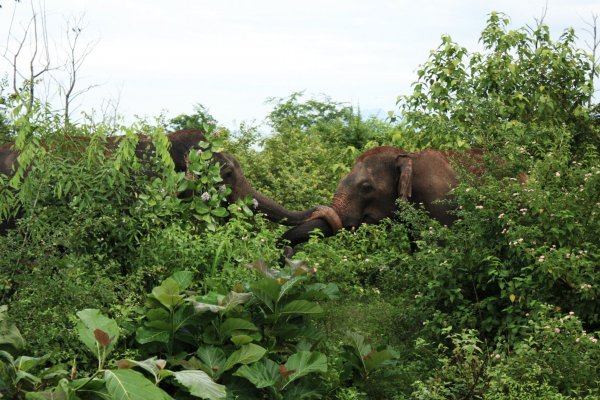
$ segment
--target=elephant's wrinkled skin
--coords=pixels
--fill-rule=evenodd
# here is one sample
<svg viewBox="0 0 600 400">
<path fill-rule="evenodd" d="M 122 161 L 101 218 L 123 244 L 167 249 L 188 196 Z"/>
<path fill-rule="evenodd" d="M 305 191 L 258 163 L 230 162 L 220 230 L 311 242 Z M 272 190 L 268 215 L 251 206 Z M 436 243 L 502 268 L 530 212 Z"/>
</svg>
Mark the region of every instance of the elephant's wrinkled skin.
<svg viewBox="0 0 600 400">
<path fill-rule="evenodd" d="M 451 225 L 455 218 L 450 212 L 451 206 L 445 202 L 436 202 L 448 198 L 450 192 L 458 183 L 457 174 L 451 162 L 459 163 L 472 173 L 480 173 L 482 169 L 482 152 L 478 149 L 461 152 L 430 150 L 410 153 L 394 147 L 385 146 L 369 150 L 360 156 L 350 172 L 340 181 L 331 206 L 338 215 L 344 228 L 349 229 L 365 224 L 376 223 L 387 217 L 393 217 L 397 209 L 396 200 L 400 198 L 415 204 L 422 204 L 431 216 L 444 225 Z M 283 239 L 289 240 L 292 246 L 306 241 L 311 231 L 315 229 L 321 230 L 325 236 L 336 234 L 337 228 L 320 219 L 309 221 L 289 230 L 284 234 Z"/>
<path fill-rule="evenodd" d="M 330 225 L 336 226 L 340 224 L 336 214 L 330 207 L 319 206 L 303 211 L 291 211 L 254 189 L 247 180 L 238 161 L 231 155 L 224 153 L 213 153 L 214 158 L 221 164 L 221 175 L 224 183 L 230 186 L 232 190 L 227 200 L 232 203 L 246 196 L 250 196 L 256 200 L 257 204 L 256 210 L 262 213 L 272 221 L 288 225 L 298 225 L 314 218 L 324 218 Z M 187 172 L 187 156 L 190 151 L 199 149 L 198 143 L 205 140 L 203 132 L 196 129 L 190 129 L 169 133 L 167 137 L 171 144 L 169 151 L 177 172 Z M 0 173 L 11 177 L 18 166 L 18 151 L 13 149 L 11 144 L 0 145 Z M 141 135 L 136 150 L 136 156 L 140 158 L 152 151 L 154 147 L 151 138 Z M 109 152 L 117 148 L 123 137 L 108 137 L 106 146 Z M 0 233 L 14 226 L 14 220 L 10 219 L 6 221 L 0 221 Z M 75 146 L 85 143 L 85 139 L 77 138 L 73 141 Z"/>
</svg>

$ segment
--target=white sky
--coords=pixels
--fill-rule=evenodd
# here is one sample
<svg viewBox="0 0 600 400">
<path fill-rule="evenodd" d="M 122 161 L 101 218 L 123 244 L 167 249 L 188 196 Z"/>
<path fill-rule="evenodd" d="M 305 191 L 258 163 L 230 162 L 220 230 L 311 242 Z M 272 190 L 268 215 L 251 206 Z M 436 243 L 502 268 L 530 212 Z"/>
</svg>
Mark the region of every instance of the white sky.
<svg viewBox="0 0 600 400">
<path fill-rule="evenodd" d="M 119 113 L 131 120 L 134 115 L 153 117 L 164 111 L 169 118 L 182 113 L 192 113 L 194 104 L 201 102 L 222 125 L 234 128 L 242 121 L 262 122 L 271 107 L 264 102 L 268 97 L 286 97 L 296 91 L 305 91 L 307 96 L 325 94 L 334 100 L 359 106 L 364 114 L 378 114 L 381 118 L 394 109 L 397 96 L 409 93 L 417 68 L 439 44 L 441 35 L 448 34 L 457 42 L 471 50 L 477 50 L 477 41 L 491 10 L 505 12 L 512 20 L 511 29 L 534 23 L 547 5 L 546 21 L 555 39 L 568 27 L 574 27 L 582 41 L 592 39 L 586 31 L 594 13 L 600 16 L 600 0 L 436 0 L 430 1 L 400 0 L 309 0 L 297 1 L 275 0 L 195 0 L 46 0 L 45 5 L 50 41 L 55 57 L 64 57 L 66 19 L 84 16 L 84 42 L 98 41 L 82 68 L 78 80 L 79 88 L 94 84 L 100 85 L 80 98 L 78 111 L 100 108 L 103 101 L 119 99 Z M 0 0 L 0 56 L 17 45 L 8 38 L 11 22 L 13 34 L 19 35 L 31 15 L 30 1 Z M 0 77 L 11 70 L 6 61 L 0 58 Z"/>
</svg>

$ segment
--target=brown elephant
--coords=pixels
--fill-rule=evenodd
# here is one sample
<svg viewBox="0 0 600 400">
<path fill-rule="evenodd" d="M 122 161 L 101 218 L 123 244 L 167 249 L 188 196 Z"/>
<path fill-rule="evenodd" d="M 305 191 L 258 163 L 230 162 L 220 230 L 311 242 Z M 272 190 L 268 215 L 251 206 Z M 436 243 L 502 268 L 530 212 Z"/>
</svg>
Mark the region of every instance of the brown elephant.
<svg viewBox="0 0 600 400">
<path fill-rule="evenodd" d="M 331 227 L 340 225 L 337 215 L 329 206 L 318 206 L 302 211 L 292 211 L 288 210 L 275 201 L 265 196 L 254 188 L 247 180 L 239 163 L 233 156 L 225 153 L 214 153 L 213 157 L 221 166 L 221 175 L 223 182 L 231 188 L 231 193 L 228 197 L 228 202 L 232 203 L 246 196 L 250 196 L 256 200 L 256 211 L 263 213 L 269 220 L 288 225 L 297 225 L 315 218 L 324 219 Z M 203 131 L 195 129 L 189 129 L 170 133 L 167 135 L 170 145 L 169 151 L 177 172 L 188 172 L 188 152 L 199 150 L 198 143 L 205 140 Z M 5 144 L 0 147 L 0 173 L 11 177 L 18 166 L 18 160 L 19 152 L 13 148 L 12 144 Z M 140 159 L 152 152 L 154 148 L 151 138 L 140 134 L 136 150 L 136 156 Z M 115 151 L 123 137 L 109 137 L 106 144 L 108 152 Z M 0 221 L 0 233 L 14 226 L 14 219 Z M 70 146 L 85 146 L 87 142 L 86 138 L 72 137 L 73 141 L 68 142 Z"/>
<path fill-rule="evenodd" d="M 462 152 L 431 150 L 410 153 L 395 147 L 384 146 L 372 149 L 360 155 L 351 171 L 341 181 L 333 198 L 331 206 L 340 218 L 342 227 L 350 229 L 366 224 L 376 223 L 387 217 L 393 217 L 397 209 L 396 200 L 400 198 L 415 204 L 422 204 L 430 215 L 444 225 L 451 225 L 456 217 L 450 213 L 452 206 L 446 202 L 437 202 L 449 198 L 450 192 L 458 183 L 457 172 L 454 165 L 460 165 L 472 173 L 479 174 L 483 171 L 482 150 L 474 149 Z M 289 230 L 282 236 L 293 246 L 307 240 L 311 231 L 318 229 L 326 236 L 336 233 L 339 225 L 332 225 L 322 219 L 312 219 Z"/>
</svg>

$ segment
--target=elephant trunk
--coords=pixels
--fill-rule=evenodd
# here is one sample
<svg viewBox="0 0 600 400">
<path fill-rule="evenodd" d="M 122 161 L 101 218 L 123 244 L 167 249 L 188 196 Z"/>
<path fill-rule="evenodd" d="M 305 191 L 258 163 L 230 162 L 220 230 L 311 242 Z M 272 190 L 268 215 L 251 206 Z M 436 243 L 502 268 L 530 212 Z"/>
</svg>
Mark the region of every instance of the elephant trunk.
<svg viewBox="0 0 600 400">
<path fill-rule="evenodd" d="M 323 219 L 333 231 L 337 232 L 342 226 L 341 221 L 337 213 L 331 207 L 325 206 L 319 206 L 301 211 L 292 211 L 288 210 L 273 200 L 267 197 L 253 188 L 248 184 L 250 188 L 248 194 L 254 198 L 256 202 L 256 209 L 264 214 L 270 220 L 282 224 L 294 226 L 302 224 L 315 219 Z"/>
</svg>

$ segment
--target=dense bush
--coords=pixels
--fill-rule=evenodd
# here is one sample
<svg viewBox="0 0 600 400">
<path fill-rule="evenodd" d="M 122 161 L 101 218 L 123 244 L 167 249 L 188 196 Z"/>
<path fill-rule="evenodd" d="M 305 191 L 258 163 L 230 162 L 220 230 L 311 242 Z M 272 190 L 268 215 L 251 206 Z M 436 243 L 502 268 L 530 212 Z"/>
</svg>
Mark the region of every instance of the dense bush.
<svg viewBox="0 0 600 400">
<path fill-rule="evenodd" d="M 600 324 L 599 303 L 600 171 L 598 107 L 592 104 L 593 60 L 576 46 L 571 29 L 553 41 L 546 25 L 509 31 L 507 17 L 492 13 L 482 34 L 483 52 L 471 53 L 445 36 L 441 45 L 419 69 L 413 93 L 400 98 L 394 124 L 363 116 L 351 107 L 326 98 L 305 100 L 300 92 L 271 102 L 274 108 L 268 117 L 271 135 L 263 139 L 255 126 L 242 125 L 237 133 L 220 129 L 207 150 L 224 148 L 238 158 L 254 187 L 292 209 L 328 204 L 339 179 L 362 151 L 380 144 L 397 145 L 409 150 L 433 147 L 451 150 L 480 145 L 485 151 L 486 172 L 476 177 L 460 170 L 461 183 L 452 195 L 458 221 L 450 228 L 440 226 L 421 209 L 399 201 L 399 217 L 325 239 L 315 235 L 283 269 L 278 241 L 283 229 L 252 213 L 247 201 L 224 208 L 217 184 L 219 168 L 197 153 L 190 157 L 196 171 L 209 178 L 190 181 L 171 171 L 162 126 L 139 124 L 119 131 L 128 138 L 116 154 L 106 154 L 103 141 L 114 129 L 101 126 L 69 126 L 69 133 L 86 134 L 87 140 L 73 141 L 50 110 L 36 102 L 28 114 L 15 98 L 0 121 L 23 152 L 22 163 L 29 168 L 27 178 L 21 173 L 10 183 L 3 178 L 0 194 L 0 217 L 19 207 L 22 214 L 16 229 L 0 237 L 0 277 L 3 305 L 0 309 L 0 391 L 8 396 L 63 395 L 67 398 L 85 397 L 84 388 L 116 397 L 115 380 L 157 396 L 220 398 L 238 398 L 421 399 L 591 399 L 600 396 L 598 331 Z M 200 104 L 191 115 L 181 115 L 169 121 L 172 128 L 197 127 L 215 121 Z M 136 160 L 133 152 L 138 131 L 152 135 L 158 151 L 150 160 Z M 207 194 L 205 203 L 177 198 L 176 192 L 185 186 Z"/>
</svg>

